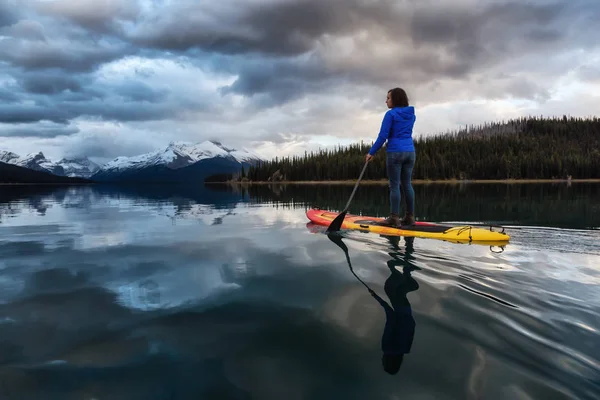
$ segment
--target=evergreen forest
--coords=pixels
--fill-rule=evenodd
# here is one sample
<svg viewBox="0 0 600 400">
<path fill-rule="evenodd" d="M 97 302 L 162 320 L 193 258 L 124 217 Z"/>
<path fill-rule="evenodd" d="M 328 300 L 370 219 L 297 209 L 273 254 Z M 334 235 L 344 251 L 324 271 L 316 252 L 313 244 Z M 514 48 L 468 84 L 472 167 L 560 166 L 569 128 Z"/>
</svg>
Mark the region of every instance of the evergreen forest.
<svg viewBox="0 0 600 400">
<path fill-rule="evenodd" d="M 488 180 L 521 179 L 600 179 L 600 118 L 579 118 L 563 116 L 554 118 L 528 117 L 501 122 L 466 127 L 460 130 L 414 139 L 417 157 L 412 179 L 419 180 Z M 360 143 L 307 153 L 303 155 L 277 158 L 262 162 L 241 172 L 240 177 L 250 181 L 321 181 L 356 180 L 359 176 L 372 143 Z M 384 145 L 370 163 L 363 177 L 364 181 L 387 179 Z"/>
</svg>

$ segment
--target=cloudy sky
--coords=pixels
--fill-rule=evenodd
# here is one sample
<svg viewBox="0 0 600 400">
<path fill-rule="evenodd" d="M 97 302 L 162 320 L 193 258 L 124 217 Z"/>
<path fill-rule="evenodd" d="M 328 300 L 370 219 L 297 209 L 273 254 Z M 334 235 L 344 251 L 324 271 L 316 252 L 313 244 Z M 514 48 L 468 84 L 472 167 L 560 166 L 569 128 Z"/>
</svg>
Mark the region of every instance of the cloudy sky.
<svg viewBox="0 0 600 400">
<path fill-rule="evenodd" d="M 42 150 L 49 158 L 86 155 L 97 161 L 139 154 L 166 146 L 171 141 L 198 142 L 215 138 L 230 147 L 252 149 L 266 157 L 303 152 L 307 149 L 376 138 L 383 114 L 387 89 L 397 86 L 405 88 L 417 112 L 416 136 L 444 132 L 468 124 L 507 119 L 523 115 L 562 115 L 587 116 L 600 112 L 600 2 L 596 0 L 529 1 L 487 0 L 81 0 L 0 0 L 0 148 L 21 155 Z"/>
</svg>

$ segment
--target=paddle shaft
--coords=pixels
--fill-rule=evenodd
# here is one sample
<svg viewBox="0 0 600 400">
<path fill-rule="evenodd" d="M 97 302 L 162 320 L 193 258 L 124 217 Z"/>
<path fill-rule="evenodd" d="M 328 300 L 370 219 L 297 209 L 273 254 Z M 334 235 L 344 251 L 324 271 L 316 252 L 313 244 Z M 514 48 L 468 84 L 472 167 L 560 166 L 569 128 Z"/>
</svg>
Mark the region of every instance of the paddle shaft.
<svg viewBox="0 0 600 400">
<path fill-rule="evenodd" d="M 349 199 L 344 209 L 344 212 L 348 210 L 349 206 L 354 195 L 358 187 L 359 183 L 363 176 L 365 171 L 368 164 L 368 161 L 366 161 L 361 172 L 359 177 L 356 183 Z"/>
<path fill-rule="evenodd" d="M 365 171 L 369 161 L 366 161 L 364 166 L 358 179 L 355 185 L 351 195 L 343 211 L 332 221 L 327 230 L 327 232 L 331 232 L 340 230 L 344 219 L 349 207 L 351 201 L 357 189 L 359 183 Z"/>
</svg>

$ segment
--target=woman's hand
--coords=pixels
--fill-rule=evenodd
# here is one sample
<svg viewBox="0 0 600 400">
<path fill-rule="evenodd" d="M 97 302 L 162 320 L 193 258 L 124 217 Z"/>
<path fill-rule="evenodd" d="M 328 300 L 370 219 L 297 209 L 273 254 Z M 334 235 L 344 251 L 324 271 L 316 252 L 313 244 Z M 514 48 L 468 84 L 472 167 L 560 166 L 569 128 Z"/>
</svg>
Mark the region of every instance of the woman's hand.
<svg viewBox="0 0 600 400">
<path fill-rule="evenodd" d="M 368 154 L 367 154 L 365 158 L 366 162 L 369 162 L 373 157 L 372 155 Z"/>
</svg>

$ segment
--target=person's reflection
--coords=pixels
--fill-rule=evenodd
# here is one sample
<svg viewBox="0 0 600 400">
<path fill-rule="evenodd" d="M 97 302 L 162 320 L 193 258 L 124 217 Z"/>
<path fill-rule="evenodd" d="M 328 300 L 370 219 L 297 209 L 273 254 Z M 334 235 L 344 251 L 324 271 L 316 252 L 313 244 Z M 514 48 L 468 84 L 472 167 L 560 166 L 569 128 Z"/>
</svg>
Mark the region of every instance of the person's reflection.
<svg viewBox="0 0 600 400">
<path fill-rule="evenodd" d="M 416 291 L 419 287 L 418 282 L 409 274 L 417 268 L 410 261 L 412 257 L 414 237 L 405 238 L 406 250 L 402 259 L 399 244 L 399 237 L 387 237 L 391 244 L 394 251 L 388 253 L 393 257 L 386 263 L 391 273 L 385 282 L 384 290 L 390 302 L 387 302 L 369 288 L 369 292 L 385 310 L 386 320 L 381 343 L 383 369 L 390 374 L 397 374 L 402 364 L 404 355 L 410 353 L 413 341 L 415 329 L 415 324 L 410 303 L 406 295 L 412 291 Z M 403 267 L 401 272 L 395 267 Z"/>
<path fill-rule="evenodd" d="M 414 258 L 412 254 L 414 250 L 414 237 L 405 237 L 406 247 L 404 253 L 399 246 L 400 237 L 385 236 L 390 242 L 392 251 L 388 254 L 393 258 L 387 262 L 387 266 L 390 270 L 390 275 L 385 282 L 384 290 L 389 300 L 389 303 L 384 300 L 354 273 L 350 260 L 347 247 L 338 235 L 329 234 L 328 237 L 344 251 L 351 271 L 385 310 L 386 321 L 381 340 L 382 360 L 383 369 L 388 373 L 393 375 L 398 372 L 402 364 L 404 355 L 409 353 L 412 346 L 416 325 L 412 313 L 412 309 L 407 297 L 408 292 L 417 290 L 419 286 L 415 279 L 410 275 L 412 271 L 420 269 L 411 262 Z M 401 272 L 395 267 L 403 267 Z"/>
</svg>

